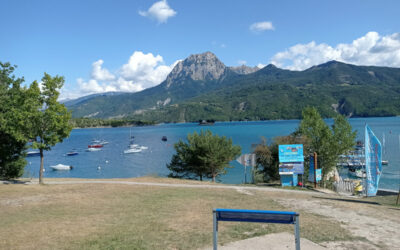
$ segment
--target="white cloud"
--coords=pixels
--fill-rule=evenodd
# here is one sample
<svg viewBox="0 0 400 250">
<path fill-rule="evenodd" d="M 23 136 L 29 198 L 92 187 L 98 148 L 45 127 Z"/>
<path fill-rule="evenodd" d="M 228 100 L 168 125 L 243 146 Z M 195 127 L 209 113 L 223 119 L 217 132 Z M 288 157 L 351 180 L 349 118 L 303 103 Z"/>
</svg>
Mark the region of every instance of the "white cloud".
<svg viewBox="0 0 400 250">
<path fill-rule="evenodd" d="M 250 25 L 249 29 L 254 32 L 260 32 L 268 30 L 273 30 L 275 29 L 272 23 L 273 22 L 265 21 L 264 22 L 260 22 L 254 23 Z"/>
<path fill-rule="evenodd" d="M 121 69 L 120 73 L 123 78 L 127 80 L 131 80 L 136 83 L 140 85 L 143 89 L 154 86 L 162 82 L 170 72 L 172 69 L 171 67 L 163 64 L 163 58 L 159 55 L 155 56 L 151 53 L 145 54 L 139 51 L 135 51 L 130 58 L 127 64 L 124 64 Z"/>
<path fill-rule="evenodd" d="M 162 0 L 153 4 L 147 11 L 138 11 L 141 16 L 149 17 L 153 19 L 155 19 L 160 23 L 166 23 L 168 19 L 169 18 L 174 16 L 178 13 L 177 12 L 171 8 L 168 4 L 166 0 Z"/>
<path fill-rule="evenodd" d="M 171 65 L 165 65 L 162 56 L 150 53 L 146 54 L 140 51 L 135 51 L 130 57 L 127 63 L 121 66 L 121 67 L 116 73 L 116 75 L 111 74 L 107 69 L 102 68 L 103 60 L 98 60 L 92 64 L 92 68 L 91 79 L 85 80 L 79 77 L 76 81 L 77 88 L 73 90 L 63 87 L 61 91 L 60 99 L 72 99 L 91 94 L 115 91 L 128 92 L 137 92 L 160 84 L 167 76 L 180 60 L 176 61 Z"/>
<path fill-rule="evenodd" d="M 116 77 L 107 70 L 108 69 L 102 68 L 103 60 L 100 59 L 92 64 L 92 72 L 91 74 L 93 79 L 101 81 L 105 81 L 114 80 L 115 78 Z"/>
<path fill-rule="evenodd" d="M 241 65 L 246 65 L 247 63 L 247 61 L 243 60 L 238 60 L 238 64 Z"/>
<path fill-rule="evenodd" d="M 358 65 L 370 65 L 379 66 L 400 67 L 400 33 L 395 33 L 390 35 L 384 36 L 379 35 L 377 32 L 369 32 L 364 36 L 359 38 L 348 44 L 343 43 L 333 47 L 324 43 L 318 44 L 313 41 L 306 44 L 297 44 L 282 52 L 275 54 L 272 58 L 271 62 L 279 67 L 295 70 L 303 70 L 315 65 L 323 63 L 331 60 L 335 60 Z"/>
</svg>

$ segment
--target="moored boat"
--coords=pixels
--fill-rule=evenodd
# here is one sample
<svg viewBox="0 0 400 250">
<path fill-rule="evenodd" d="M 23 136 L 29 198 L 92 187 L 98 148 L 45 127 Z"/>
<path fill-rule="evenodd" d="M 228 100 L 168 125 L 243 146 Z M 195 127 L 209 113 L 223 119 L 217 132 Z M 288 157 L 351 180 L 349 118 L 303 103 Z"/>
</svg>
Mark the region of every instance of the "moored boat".
<svg viewBox="0 0 400 250">
<path fill-rule="evenodd" d="M 40 151 L 32 150 L 34 151 L 28 151 L 27 154 L 28 157 L 39 156 L 40 156 Z"/>
<path fill-rule="evenodd" d="M 87 146 L 89 147 L 87 148 L 101 148 L 104 146 L 101 144 L 92 144 Z"/>
<path fill-rule="evenodd" d="M 101 151 L 101 148 L 88 148 L 86 151 L 92 152 L 97 151 Z"/>
<path fill-rule="evenodd" d="M 73 169 L 73 166 L 66 165 L 62 164 L 56 164 L 58 165 L 50 166 L 50 168 L 52 168 L 54 170 L 69 170 Z"/>
<path fill-rule="evenodd" d="M 73 151 L 70 151 L 65 155 L 70 156 L 74 156 L 80 154 L 75 150 L 71 150 Z"/>
<path fill-rule="evenodd" d="M 161 140 L 163 141 L 167 141 L 167 137 L 165 136 L 163 136 Z"/>
<path fill-rule="evenodd" d="M 129 148 L 131 149 L 124 150 L 124 154 L 137 153 L 143 151 L 139 148 Z"/>
</svg>

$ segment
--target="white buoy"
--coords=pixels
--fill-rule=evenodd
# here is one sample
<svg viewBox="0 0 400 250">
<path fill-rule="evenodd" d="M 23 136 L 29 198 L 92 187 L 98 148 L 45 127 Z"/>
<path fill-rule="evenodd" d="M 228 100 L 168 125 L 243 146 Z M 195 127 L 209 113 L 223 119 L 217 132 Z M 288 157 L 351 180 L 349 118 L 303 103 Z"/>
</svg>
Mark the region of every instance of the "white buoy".
<svg viewBox="0 0 400 250">
<path fill-rule="evenodd" d="M 43 172 L 45 172 L 45 169 L 43 169 Z"/>
<path fill-rule="evenodd" d="M 104 162 L 109 163 L 109 161 L 107 160 Z"/>
<path fill-rule="evenodd" d="M 101 170 L 101 167 L 99 165 L 97 169 L 100 170 Z"/>
</svg>

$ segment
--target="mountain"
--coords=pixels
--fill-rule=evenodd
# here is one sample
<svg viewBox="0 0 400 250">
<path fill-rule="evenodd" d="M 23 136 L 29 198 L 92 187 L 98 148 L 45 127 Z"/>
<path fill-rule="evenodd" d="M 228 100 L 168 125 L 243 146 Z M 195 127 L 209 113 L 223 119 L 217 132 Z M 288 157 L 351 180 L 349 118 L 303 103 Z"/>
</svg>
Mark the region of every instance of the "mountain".
<svg viewBox="0 0 400 250">
<path fill-rule="evenodd" d="M 210 91 L 219 87 L 222 81 L 228 77 L 235 77 L 237 74 L 232 71 L 227 67 L 211 52 L 205 52 L 205 53 L 193 55 L 178 63 L 167 77 L 160 85 L 135 93 L 127 93 L 116 96 L 97 96 L 85 100 L 85 102 L 75 103 L 71 105 L 66 105 L 73 113 L 73 117 L 119 118 L 141 113 L 150 110 L 161 108 L 202 94 L 203 93 Z"/>
<path fill-rule="evenodd" d="M 177 64 L 165 80 L 158 86 L 136 93 L 127 93 L 116 96 L 97 96 L 75 104 L 66 106 L 73 111 L 73 117 L 87 116 L 103 118 L 128 117 L 159 122 L 172 122 L 195 121 L 200 119 L 231 120 L 294 119 L 301 118 L 301 110 L 307 106 L 316 106 L 324 117 L 331 117 L 338 113 L 350 116 L 387 116 L 400 115 L 400 69 L 396 68 L 368 66 L 359 66 L 333 61 L 312 67 L 303 71 L 294 71 L 278 68 L 272 64 L 251 73 L 241 74 L 247 72 L 244 66 L 242 72 L 235 67 L 226 67 L 211 51 L 202 54 L 192 55 Z"/>
<path fill-rule="evenodd" d="M 109 96 L 118 95 L 126 93 L 127 92 L 104 92 L 106 93 L 101 93 L 93 94 L 81 97 L 74 99 L 66 99 L 60 100 L 60 103 L 62 103 L 67 106 L 70 106 L 78 104 L 84 102 L 84 101 L 89 100 L 95 97 L 102 96 Z"/>
<path fill-rule="evenodd" d="M 245 65 L 240 65 L 242 66 L 233 67 L 229 67 L 229 69 L 238 74 L 248 74 L 253 73 L 259 70 L 260 68 L 256 67 L 258 66 L 253 67 L 249 67 Z"/>
</svg>

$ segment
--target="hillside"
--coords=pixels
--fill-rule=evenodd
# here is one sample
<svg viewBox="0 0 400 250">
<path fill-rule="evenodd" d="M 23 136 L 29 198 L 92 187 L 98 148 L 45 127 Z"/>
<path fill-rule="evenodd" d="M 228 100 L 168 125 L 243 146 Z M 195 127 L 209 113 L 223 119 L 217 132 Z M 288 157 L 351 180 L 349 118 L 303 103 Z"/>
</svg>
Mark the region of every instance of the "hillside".
<svg viewBox="0 0 400 250">
<path fill-rule="evenodd" d="M 276 68 L 273 64 L 256 71 L 252 68 L 240 68 L 226 67 L 211 51 L 201 54 L 191 56 L 177 64 L 164 82 L 157 86 L 137 93 L 129 93 L 107 96 L 96 96 L 67 107 L 73 111 L 73 117 L 89 116 L 102 118 L 119 117 L 129 117 L 160 122 L 173 122 L 196 121 L 200 119 L 231 120 L 300 119 L 302 109 L 307 106 L 316 106 L 324 117 L 332 117 L 336 112 L 349 116 L 389 116 L 400 115 L 400 69 L 396 68 L 365 66 L 357 66 L 334 61 L 315 66 L 303 71 L 293 71 Z M 254 72 L 245 74 L 240 74 L 235 72 Z"/>
</svg>

